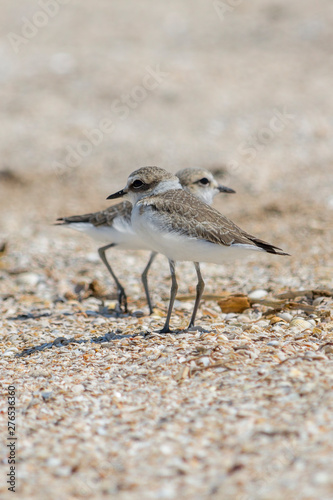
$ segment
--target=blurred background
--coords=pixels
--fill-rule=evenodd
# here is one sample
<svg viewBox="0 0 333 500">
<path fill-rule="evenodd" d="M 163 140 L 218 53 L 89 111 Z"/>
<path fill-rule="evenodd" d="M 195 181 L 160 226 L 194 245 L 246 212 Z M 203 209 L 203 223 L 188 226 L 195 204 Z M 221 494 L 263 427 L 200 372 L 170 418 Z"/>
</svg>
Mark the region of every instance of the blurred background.
<svg viewBox="0 0 333 500">
<path fill-rule="evenodd" d="M 237 223 L 293 253 L 332 253 L 333 175 L 333 96 L 332 89 L 333 3 L 328 0 L 287 0 L 241 2 L 172 0 L 168 2 L 101 0 L 93 4 L 87 0 L 2 0 L 0 9 L 2 21 L 0 44 L 1 113 L 0 164 L 1 241 L 8 241 L 17 250 L 39 239 L 49 250 L 57 238 L 75 238 L 84 245 L 91 245 L 82 235 L 53 228 L 51 224 L 57 217 L 98 210 L 108 206 L 106 196 L 122 187 L 133 170 L 146 165 L 157 165 L 172 171 L 193 166 L 209 168 L 238 194 L 220 199 L 215 205 Z"/>
<path fill-rule="evenodd" d="M 20 498 L 161 498 L 267 499 L 332 498 L 332 321 L 332 302 L 327 288 L 333 289 L 333 0 L 96 0 L 0 0 L 0 320 L 3 384 L 18 384 L 18 406 Z M 26 358 L 13 358 L 17 352 L 62 338 L 88 340 L 106 333 L 153 331 L 165 318 L 170 289 L 169 267 L 163 255 L 152 266 L 149 283 L 158 316 L 149 317 L 139 276 L 147 262 L 147 253 L 110 251 L 107 258 L 128 293 L 131 317 L 101 317 L 99 309 L 102 285 L 116 306 L 115 286 L 97 254 L 97 244 L 83 234 L 52 225 L 58 217 L 97 211 L 109 206 L 106 196 L 124 187 L 129 173 L 144 165 L 157 165 L 173 172 L 186 167 L 210 168 L 222 183 L 235 189 L 238 194 L 216 197 L 215 206 L 244 229 L 286 250 L 292 257 L 252 254 L 252 261 L 202 266 L 207 296 L 198 312 L 198 324 L 215 327 L 223 338 L 190 336 L 138 338 L 113 341 L 98 351 L 94 343 L 49 349 Z M 282 324 L 276 316 L 260 325 L 256 318 L 267 318 L 254 308 L 241 315 L 223 315 L 215 297 L 222 293 L 257 292 L 272 297 L 289 290 L 317 290 L 314 319 L 304 327 L 303 311 L 287 310 Z M 179 291 L 172 318 L 173 327 L 184 328 L 193 306 L 196 278 L 192 263 L 177 264 Z"/>
</svg>

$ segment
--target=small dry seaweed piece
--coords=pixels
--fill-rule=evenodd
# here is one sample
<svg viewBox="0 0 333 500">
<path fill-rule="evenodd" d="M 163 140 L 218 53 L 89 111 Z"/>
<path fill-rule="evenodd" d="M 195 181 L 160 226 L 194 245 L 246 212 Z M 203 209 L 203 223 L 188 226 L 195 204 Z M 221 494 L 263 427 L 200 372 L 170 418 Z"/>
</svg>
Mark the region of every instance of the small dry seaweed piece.
<svg viewBox="0 0 333 500">
<path fill-rule="evenodd" d="M 282 293 L 277 295 L 278 298 L 283 299 L 294 299 L 297 297 L 305 297 L 309 299 L 313 300 L 318 297 L 333 297 L 333 292 L 332 290 L 324 289 L 320 289 L 318 290 L 302 290 L 290 291 Z"/>
</svg>

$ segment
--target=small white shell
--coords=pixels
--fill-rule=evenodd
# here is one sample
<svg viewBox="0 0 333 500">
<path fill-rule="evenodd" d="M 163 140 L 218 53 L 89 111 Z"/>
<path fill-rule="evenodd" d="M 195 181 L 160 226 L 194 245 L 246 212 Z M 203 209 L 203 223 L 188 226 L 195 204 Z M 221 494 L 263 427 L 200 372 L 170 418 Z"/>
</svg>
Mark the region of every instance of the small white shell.
<svg viewBox="0 0 333 500">
<path fill-rule="evenodd" d="M 248 294 L 248 297 L 253 300 L 258 300 L 262 299 L 267 296 L 268 292 L 266 290 L 260 289 L 256 289 L 258 290 L 254 290 Z"/>
<path fill-rule="evenodd" d="M 307 321 L 300 317 L 295 317 L 290 323 L 290 327 L 292 327 L 296 328 L 300 331 L 313 328 L 313 325 L 308 321 Z"/>
</svg>

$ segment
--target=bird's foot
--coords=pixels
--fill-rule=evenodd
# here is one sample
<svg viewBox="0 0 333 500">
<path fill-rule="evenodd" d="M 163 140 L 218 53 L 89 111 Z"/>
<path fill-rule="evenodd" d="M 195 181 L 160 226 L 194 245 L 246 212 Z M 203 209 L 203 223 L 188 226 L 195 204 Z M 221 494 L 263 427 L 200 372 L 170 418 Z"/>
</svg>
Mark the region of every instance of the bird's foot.
<svg viewBox="0 0 333 500">
<path fill-rule="evenodd" d="M 177 331 L 172 330 L 168 327 L 170 326 L 164 326 L 162 329 L 158 330 L 157 330 L 154 332 L 160 334 L 177 333 Z"/>
</svg>

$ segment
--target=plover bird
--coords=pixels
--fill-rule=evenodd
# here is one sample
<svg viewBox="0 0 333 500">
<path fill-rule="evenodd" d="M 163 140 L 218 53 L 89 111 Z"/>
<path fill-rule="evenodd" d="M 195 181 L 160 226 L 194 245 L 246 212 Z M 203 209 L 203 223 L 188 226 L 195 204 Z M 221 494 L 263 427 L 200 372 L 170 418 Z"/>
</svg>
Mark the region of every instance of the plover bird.
<svg viewBox="0 0 333 500">
<path fill-rule="evenodd" d="M 169 323 L 178 287 L 175 272 L 175 261 L 193 261 L 198 279 L 195 302 L 189 328 L 194 328 L 196 315 L 204 288 L 204 283 L 200 270 L 200 262 L 222 264 L 227 258 L 241 256 L 246 252 L 250 250 L 281 255 L 288 255 L 279 248 L 256 237 L 242 230 L 235 224 L 213 208 L 182 188 L 178 177 L 161 168 L 155 167 L 145 167 L 135 171 L 129 176 L 126 187 L 122 190 L 108 197 L 110 199 L 125 197 L 132 203 L 133 207 L 131 217 L 132 226 L 140 238 L 154 251 L 165 255 L 169 260 L 172 283 L 168 310 L 165 323 L 160 333 L 170 332 Z"/>
<path fill-rule="evenodd" d="M 128 200 L 118 204 L 101 211 L 80 215 L 65 217 L 57 219 L 56 225 L 62 225 L 83 232 L 96 240 L 107 244 L 98 249 L 99 256 L 107 268 L 116 285 L 118 293 L 118 305 L 120 309 L 124 307 L 125 312 L 127 312 L 127 297 L 124 289 L 110 265 L 106 257 L 106 249 L 115 248 L 126 250 L 149 250 L 150 248 L 133 230 L 131 224 L 131 217 L 132 205 Z M 222 192 L 229 193 L 236 192 L 230 188 L 218 184 L 212 173 L 204 169 L 196 168 L 188 168 L 181 170 L 176 174 L 184 188 L 207 203 L 212 203 L 213 199 L 215 195 Z M 154 311 L 150 297 L 148 283 L 148 271 L 158 252 L 152 252 L 149 260 L 141 276 L 146 296 L 150 314 Z"/>
<path fill-rule="evenodd" d="M 205 169 L 197 168 L 187 168 L 178 171 L 175 175 L 177 176 L 183 189 L 189 192 L 209 205 L 213 203 L 214 197 L 219 193 L 236 193 L 233 189 L 219 184 L 211 172 Z M 152 251 L 149 260 L 141 276 L 150 313 L 152 315 L 153 309 L 148 286 L 148 272 L 158 252 Z"/>
</svg>

